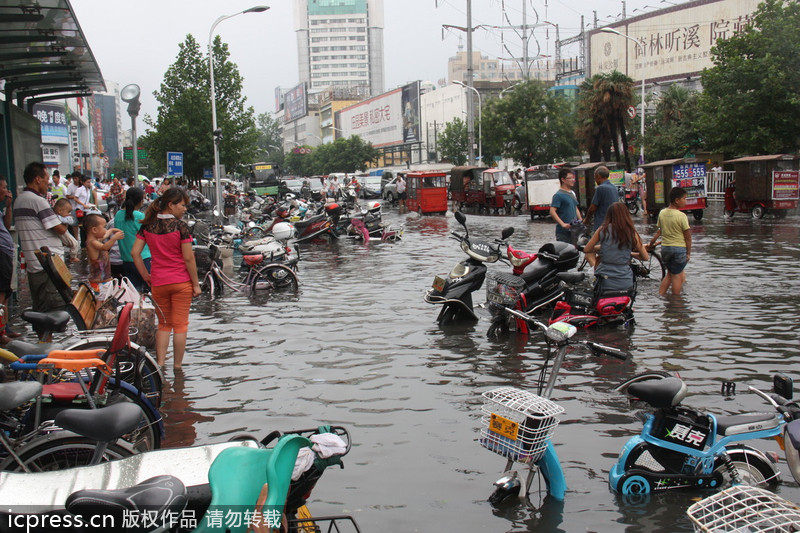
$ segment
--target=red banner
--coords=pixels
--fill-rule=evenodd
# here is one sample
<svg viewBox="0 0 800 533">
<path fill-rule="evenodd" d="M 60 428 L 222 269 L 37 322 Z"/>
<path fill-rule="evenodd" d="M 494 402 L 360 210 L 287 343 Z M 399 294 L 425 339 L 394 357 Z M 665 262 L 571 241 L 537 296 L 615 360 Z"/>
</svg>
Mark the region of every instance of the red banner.
<svg viewBox="0 0 800 533">
<path fill-rule="evenodd" d="M 773 171 L 772 182 L 772 200 L 795 200 L 800 199 L 800 171 Z"/>
</svg>

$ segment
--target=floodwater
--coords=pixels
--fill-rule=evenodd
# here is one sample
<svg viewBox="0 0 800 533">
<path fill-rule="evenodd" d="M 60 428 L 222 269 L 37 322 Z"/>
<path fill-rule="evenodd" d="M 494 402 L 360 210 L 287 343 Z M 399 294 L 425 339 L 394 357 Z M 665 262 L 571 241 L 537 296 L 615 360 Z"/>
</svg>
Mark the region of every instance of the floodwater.
<svg viewBox="0 0 800 533">
<path fill-rule="evenodd" d="M 406 223 L 404 239 L 398 244 L 341 242 L 329 245 L 306 245 L 301 252 L 299 295 L 254 298 L 230 291 L 214 301 L 203 295 L 193 305 L 184 376 L 175 379 L 170 369 L 164 409 L 168 447 L 224 441 L 240 432 L 262 436 L 274 429 L 310 428 L 325 423 L 349 427 L 354 444 L 343 469 L 329 468 L 315 489 L 308 506 L 315 515 L 352 514 L 364 531 L 610 532 L 631 531 L 668 532 L 693 530 L 684 513 L 698 494 L 672 493 L 627 503 L 608 489 L 607 475 L 625 441 L 641 429 L 627 400 L 612 389 L 638 372 L 655 369 L 679 372 L 691 391 L 685 403 L 725 415 L 771 409 L 746 387 L 768 388 L 776 370 L 792 375 L 796 368 L 800 298 L 798 218 L 752 220 L 744 215 L 726 221 L 719 205 L 711 205 L 701 223 L 691 220 L 694 245 L 683 297 L 658 297 L 656 281 L 640 283 L 633 328 L 578 333 L 631 352 L 629 361 L 597 358 L 578 350 L 569 357 L 552 398 L 566 409 L 553 438 L 567 478 L 568 492 L 563 504 L 544 499 L 535 480 L 530 501 L 494 508 L 486 501 L 506 461 L 478 444 L 481 393 L 501 384 L 534 390 L 545 348 L 540 338 L 486 339 L 487 320 L 442 331 L 434 320 L 439 309 L 421 300 L 436 274 L 447 273 L 464 256 L 448 233 L 460 228 L 452 215 L 424 217 L 385 208 L 385 220 L 395 225 Z M 506 225 L 516 228 L 511 241 L 518 249 L 535 250 L 553 237 L 554 224 L 517 217 L 467 215 L 471 232 L 494 239 Z M 777 492 L 787 499 L 800 502 L 800 490 L 782 461 L 784 483 Z M 722 380 L 735 381 L 737 394 L 727 398 L 720 394 Z M 655 227 L 636 215 L 637 228 L 646 239 Z M 755 448 L 780 451 L 774 441 L 757 441 Z M 491 270 L 510 270 L 496 262 Z"/>
</svg>

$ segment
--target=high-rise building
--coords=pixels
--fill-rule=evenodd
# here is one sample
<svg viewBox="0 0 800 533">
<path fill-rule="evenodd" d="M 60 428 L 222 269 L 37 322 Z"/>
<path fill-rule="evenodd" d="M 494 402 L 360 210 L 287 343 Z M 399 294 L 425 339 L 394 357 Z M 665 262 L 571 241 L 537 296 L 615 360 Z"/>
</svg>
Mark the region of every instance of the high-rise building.
<svg viewBox="0 0 800 533">
<path fill-rule="evenodd" d="M 384 89 L 383 0 L 295 0 L 295 23 L 298 47 L 299 82 L 306 82 L 311 94 L 329 87 L 342 87 L 363 88 L 364 96 L 382 94 Z"/>
</svg>

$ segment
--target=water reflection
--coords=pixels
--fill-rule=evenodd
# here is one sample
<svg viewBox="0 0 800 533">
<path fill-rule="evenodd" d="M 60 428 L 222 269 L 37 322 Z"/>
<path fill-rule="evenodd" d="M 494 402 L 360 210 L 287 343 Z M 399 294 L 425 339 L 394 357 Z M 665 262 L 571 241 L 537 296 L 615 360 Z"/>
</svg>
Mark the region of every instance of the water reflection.
<svg viewBox="0 0 800 533">
<path fill-rule="evenodd" d="M 215 417 L 202 415 L 194 409 L 194 401 L 190 401 L 190 395 L 186 388 L 186 377 L 182 369 L 174 372 L 173 378 L 164 382 L 163 402 L 160 410 L 169 429 L 163 442 L 163 447 L 181 447 L 193 445 L 197 439 L 196 424 L 212 422 Z M 195 392 L 191 386 L 189 392 Z"/>
</svg>

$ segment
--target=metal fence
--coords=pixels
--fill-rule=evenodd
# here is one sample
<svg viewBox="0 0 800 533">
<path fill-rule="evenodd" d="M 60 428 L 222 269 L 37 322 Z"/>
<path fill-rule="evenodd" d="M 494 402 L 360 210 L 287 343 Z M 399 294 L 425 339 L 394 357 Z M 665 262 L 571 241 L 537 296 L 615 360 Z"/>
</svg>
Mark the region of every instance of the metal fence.
<svg viewBox="0 0 800 533">
<path fill-rule="evenodd" d="M 709 171 L 706 177 L 706 196 L 708 200 L 724 200 L 724 194 L 726 189 L 734 179 L 735 171 Z"/>
</svg>

